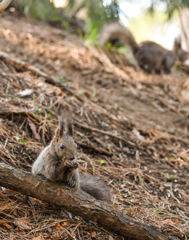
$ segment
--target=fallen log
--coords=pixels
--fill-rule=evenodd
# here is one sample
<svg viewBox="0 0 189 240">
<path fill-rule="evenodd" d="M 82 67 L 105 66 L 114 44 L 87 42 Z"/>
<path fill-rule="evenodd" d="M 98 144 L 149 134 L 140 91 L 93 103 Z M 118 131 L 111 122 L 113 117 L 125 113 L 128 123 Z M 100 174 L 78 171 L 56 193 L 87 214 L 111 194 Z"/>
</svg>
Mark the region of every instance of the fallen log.
<svg viewBox="0 0 189 240">
<path fill-rule="evenodd" d="M 117 233 L 131 239 L 142 240 L 167 240 L 171 238 L 161 233 L 159 229 L 154 226 L 145 224 L 140 222 L 129 216 L 115 209 L 111 206 L 103 202 L 98 201 L 86 193 L 82 191 L 75 188 L 71 188 L 67 185 L 62 183 L 52 182 L 46 180 L 40 177 L 34 177 L 31 173 L 20 170 L 10 166 L 4 163 L 0 163 L 0 186 L 2 186 L 21 193 L 44 201 L 49 203 L 58 205 L 63 207 L 72 213 L 81 217 L 86 220 L 95 222 L 106 229 Z"/>
</svg>

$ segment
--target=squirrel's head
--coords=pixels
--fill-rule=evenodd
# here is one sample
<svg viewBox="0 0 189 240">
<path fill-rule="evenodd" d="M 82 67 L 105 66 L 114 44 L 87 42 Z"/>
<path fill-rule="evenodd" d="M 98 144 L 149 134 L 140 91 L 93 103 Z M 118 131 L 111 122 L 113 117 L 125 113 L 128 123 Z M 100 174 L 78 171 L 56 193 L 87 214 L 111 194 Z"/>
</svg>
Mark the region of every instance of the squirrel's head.
<svg viewBox="0 0 189 240">
<path fill-rule="evenodd" d="M 174 51 L 176 52 L 178 60 L 182 62 L 186 60 L 187 58 L 188 60 L 188 53 L 181 48 L 181 40 L 180 36 L 176 38 L 174 42 Z"/>
<path fill-rule="evenodd" d="M 70 118 L 67 118 L 65 122 L 65 120 L 61 120 L 57 129 L 56 130 L 55 135 L 52 141 L 51 146 L 51 152 L 57 156 L 57 158 L 63 161 L 68 160 L 74 160 L 75 158 L 77 146 L 72 137 L 73 135 L 73 126 Z"/>
</svg>

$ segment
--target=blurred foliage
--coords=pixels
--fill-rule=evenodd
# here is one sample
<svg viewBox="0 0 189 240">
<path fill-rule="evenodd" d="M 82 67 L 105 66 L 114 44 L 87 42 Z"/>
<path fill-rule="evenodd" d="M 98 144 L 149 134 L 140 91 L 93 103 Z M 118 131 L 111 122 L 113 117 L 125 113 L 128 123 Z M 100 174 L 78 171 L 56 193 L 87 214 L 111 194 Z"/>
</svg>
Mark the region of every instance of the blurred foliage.
<svg viewBox="0 0 189 240">
<path fill-rule="evenodd" d="M 137 42 L 141 42 L 146 40 L 146 39 L 154 41 L 153 36 L 158 29 L 161 28 L 161 31 L 163 31 L 164 25 L 167 20 L 167 16 L 166 13 L 158 11 L 155 11 L 153 15 L 152 15 L 148 12 L 146 12 L 143 14 L 130 20 L 129 28 L 134 36 Z"/>
<path fill-rule="evenodd" d="M 22 12 L 27 16 L 31 17 L 37 20 L 40 20 L 44 22 L 52 22 L 50 23 L 56 22 L 60 22 L 63 27 L 65 24 L 65 19 L 61 15 L 58 10 L 54 5 L 53 3 L 48 0 L 39 0 L 41 1 L 35 0 L 15 0 L 16 4 L 21 12 Z"/>
<path fill-rule="evenodd" d="M 189 0 L 151 0 L 151 4 L 148 10 L 150 11 L 148 12 L 154 13 L 156 8 L 159 3 L 164 3 L 166 7 L 166 12 L 168 19 L 171 19 L 173 17 L 174 13 L 180 9 L 185 8 L 189 8 Z"/>
<path fill-rule="evenodd" d="M 122 0 L 68 0 L 68 4 L 66 8 L 61 10 L 56 8 L 53 3 L 49 0 L 15 0 L 12 2 L 16 2 L 20 9 L 25 15 L 41 21 L 53 24 L 59 23 L 58 27 L 61 26 L 68 30 L 71 29 L 68 18 L 69 14 L 74 18 L 81 9 L 85 9 L 85 35 L 83 30 L 83 26 L 76 24 L 76 31 L 80 37 L 84 37 L 86 41 L 90 42 L 94 42 L 98 39 L 100 30 L 106 24 L 112 21 L 119 21 L 119 16 L 122 11 L 119 7 L 119 2 Z M 162 21 L 167 21 L 167 15 L 169 19 L 174 16 L 175 11 L 185 7 L 189 7 L 189 0 L 150 0 L 151 4 L 147 12 L 153 13 L 151 16 L 155 18 L 155 22 L 162 24 Z M 137 18 L 130 20 L 130 30 L 137 33 L 136 39 L 139 35 L 141 38 L 136 40 L 139 41 L 148 38 L 145 33 L 152 32 L 153 28 L 151 23 L 150 14 L 145 14 L 142 18 L 142 20 Z M 166 13 L 161 13 L 157 11 L 158 7 L 160 3 L 163 3 L 166 9 Z M 126 0 L 135 3 L 140 0 Z M 143 25 L 146 24 L 146 27 Z"/>
<path fill-rule="evenodd" d="M 98 34 L 97 34 L 102 27 L 107 23 L 111 21 L 118 21 L 119 19 L 119 8 L 118 4 L 116 0 L 107 1 L 99 0 L 83 0 L 77 7 L 74 11 L 73 15 L 74 15 L 82 9 L 86 9 L 86 19 L 87 17 L 86 24 L 86 37 L 88 41 L 94 41 L 98 38 Z M 69 0 L 69 2 L 67 8 L 68 11 L 72 11 L 77 3 L 77 0 Z"/>
</svg>

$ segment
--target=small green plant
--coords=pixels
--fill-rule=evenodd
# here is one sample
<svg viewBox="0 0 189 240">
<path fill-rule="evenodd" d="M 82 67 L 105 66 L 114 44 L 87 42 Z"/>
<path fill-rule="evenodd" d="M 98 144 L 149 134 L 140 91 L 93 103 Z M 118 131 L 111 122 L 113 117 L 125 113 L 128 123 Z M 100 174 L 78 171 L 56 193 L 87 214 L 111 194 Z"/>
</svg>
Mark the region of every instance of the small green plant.
<svg viewBox="0 0 189 240">
<path fill-rule="evenodd" d="M 98 28 L 94 28 L 89 30 L 88 30 L 84 38 L 85 42 L 91 44 L 89 43 L 94 43 L 95 44 L 96 43 L 98 38 L 99 38 L 99 33 L 97 32 L 99 32 Z"/>
<path fill-rule="evenodd" d="M 62 20 L 61 24 L 63 27 L 64 28 L 68 31 L 70 28 L 70 27 L 69 23 L 63 20 Z"/>
<path fill-rule="evenodd" d="M 109 49 L 113 48 L 112 47 L 112 44 L 109 42 L 107 42 L 106 45 L 108 48 Z"/>
<path fill-rule="evenodd" d="M 153 206 L 152 208 L 154 212 L 157 217 L 160 217 L 159 213 L 157 211 Z"/>
<path fill-rule="evenodd" d="M 81 138 L 85 138 L 85 136 L 83 134 L 79 133 L 78 134 Z"/>
<path fill-rule="evenodd" d="M 82 30 L 78 28 L 77 31 L 80 39 L 81 37 L 83 40 L 84 36 Z"/>
<path fill-rule="evenodd" d="M 47 114 L 47 117 L 50 121 L 52 118 L 51 114 Z"/>
<path fill-rule="evenodd" d="M 36 115 L 37 113 L 38 115 L 41 110 L 38 105 L 37 107 L 36 105 L 35 109 Z"/>
<path fill-rule="evenodd" d="M 104 162 L 106 161 L 102 159 L 100 162 L 100 165 L 98 166 L 102 166 L 102 164 L 106 163 Z"/>
<path fill-rule="evenodd" d="M 19 139 L 21 143 L 24 143 L 28 140 L 24 140 L 24 139 L 20 137 Z"/>
<path fill-rule="evenodd" d="M 59 75 L 58 77 L 61 82 L 65 83 L 66 81 L 62 75 Z"/>
<path fill-rule="evenodd" d="M 70 88 L 74 87 L 74 84 L 73 83 L 69 83 L 68 86 Z"/>
<path fill-rule="evenodd" d="M 78 91 L 79 95 L 81 95 L 82 96 L 86 91 L 87 90 L 80 90 Z"/>
<path fill-rule="evenodd" d="M 170 181 L 175 179 L 175 175 L 173 175 L 166 173 L 165 175 L 163 172 L 164 177 L 169 181 Z"/>
</svg>

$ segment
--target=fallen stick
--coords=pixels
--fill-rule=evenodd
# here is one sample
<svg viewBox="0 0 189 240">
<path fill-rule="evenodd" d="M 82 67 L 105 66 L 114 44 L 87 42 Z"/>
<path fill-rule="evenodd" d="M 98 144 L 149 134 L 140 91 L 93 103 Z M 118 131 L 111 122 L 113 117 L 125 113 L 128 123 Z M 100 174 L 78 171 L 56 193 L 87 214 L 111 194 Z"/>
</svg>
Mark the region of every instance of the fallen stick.
<svg viewBox="0 0 189 240">
<path fill-rule="evenodd" d="M 82 191 L 75 188 L 71 188 L 67 185 L 62 183 L 52 182 L 45 180 L 40 177 L 34 177 L 31 173 L 23 171 L 19 169 L 14 168 L 6 164 L 1 162 L 0 165 L 0 185 L 9 189 L 17 191 L 21 193 L 41 200 L 49 203 L 58 205 L 63 207 L 72 213 L 81 217 L 86 220 L 95 222 L 106 229 L 112 231 L 129 238 L 139 240 L 167 240 L 171 238 L 161 233 L 159 229 L 154 226 L 145 224 L 140 222 L 129 216 L 115 209 L 109 205 L 103 202 L 95 200 L 94 198 Z"/>
<path fill-rule="evenodd" d="M 23 110 L 11 110 L 13 109 L 9 110 L 5 109 L 6 110 L 0 110 L 0 116 L 2 115 L 17 114 L 25 114 L 25 115 L 34 119 L 39 123 L 41 122 L 41 119 L 33 113 L 31 111 Z"/>
</svg>

